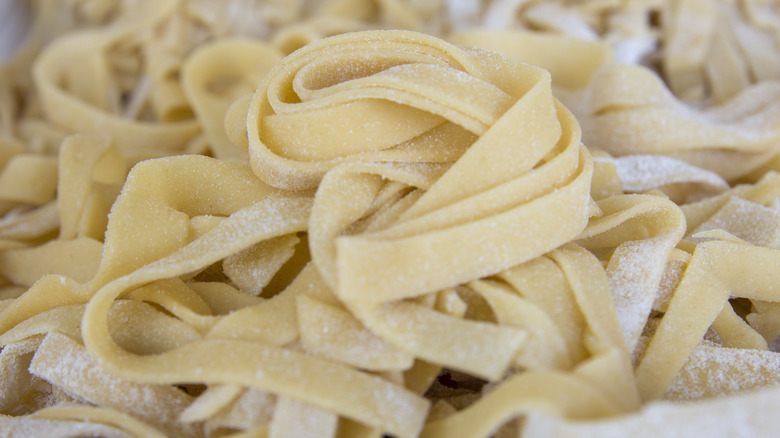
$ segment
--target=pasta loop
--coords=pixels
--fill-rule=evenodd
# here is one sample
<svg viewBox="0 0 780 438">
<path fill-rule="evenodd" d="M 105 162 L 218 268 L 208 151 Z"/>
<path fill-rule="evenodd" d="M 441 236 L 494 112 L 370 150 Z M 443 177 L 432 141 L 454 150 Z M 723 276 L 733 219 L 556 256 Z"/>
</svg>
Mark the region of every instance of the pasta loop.
<svg viewBox="0 0 780 438">
<path fill-rule="evenodd" d="M 382 119 L 377 129 L 389 129 L 411 140 L 414 147 L 437 147 L 426 133 L 456 126 L 468 138 L 479 135 L 453 163 L 410 160 L 377 162 L 399 146 L 381 144 L 382 151 L 355 152 L 351 145 L 337 158 L 313 161 L 296 161 L 272 153 L 273 146 L 251 141 L 250 152 L 255 171 L 273 185 L 274 162 L 311 174 L 313 184 L 328 167 L 318 187 L 309 228 L 312 257 L 328 285 L 349 310 L 372 331 L 395 346 L 425 360 L 492 379 L 498 378 L 510 365 L 517 351 L 525 345 L 526 333 L 522 330 L 445 315 L 408 300 L 485 277 L 536 257 L 574 238 L 590 215 L 589 181 L 593 170 L 590 157 L 580 145 L 578 125 L 567 110 L 551 97 L 549 74 L 485 52 L 467 51 L 408 32 L 376 32 L 326 39 L 292 55 L 289 64 L 270 74 L 255 96 L 248 118 L 250 139 L 256 122 L 260 137 L 275 122 L 256 121 L 255 111 L 269 89 L 268 118 L 345 112 L 353 103 L 361 105 L 360 116 Z M 517 75 L 496 77 L 486 62 L 499 62 Z M 303 74 L 315 70 L 328 71 L 343 82 L 333 83 Z M 400 193 L 394 202 L 376 210 L 386 193 Z M 370 49 L 382 54 L 366 65 L 363 52 Z M 395 113 L 408 119 L 409 130 L 399 130 Z M 287 138 L 287 146 L 323 144 Z M 442 347 L 457 341 L 468 354 Z M 491 248 L 475 263 L 471 255 L 487 246 Z M 516 132 L 521 142 L 508 141 L 507 131 Z M 431 119 L 414 116 L 423 109 L 436 118 Z M 397 108 L 399 102 L 415 108 L 411 112 Z M 462 87 L 471 91 L 468 99 L 461 97 Z M 285 88 L 274 78 L 287 76 Z M 378 144 L 365 140 L 354 147 Z M 548 229 L 537 226 L 553 222 L 557 225 Z M 490 173 L 473 171 L 488 166 Z M 455 80 L 458 87 L 445 91 Z M 379 96 L 392 104 L 380 103 Z"/>
</svg>

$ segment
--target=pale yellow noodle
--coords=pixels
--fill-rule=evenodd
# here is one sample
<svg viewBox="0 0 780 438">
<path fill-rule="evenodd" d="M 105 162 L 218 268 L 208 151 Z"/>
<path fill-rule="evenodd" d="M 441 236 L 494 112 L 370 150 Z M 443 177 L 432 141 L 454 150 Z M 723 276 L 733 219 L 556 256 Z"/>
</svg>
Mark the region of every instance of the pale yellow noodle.
<svg viewBox="0 0 780 438">
<path fill-rule="evenodd" d="M 730 423 L 712 433 L 766 434 L 776 391 L 753 392 L 780 384 L 775 340 L 780 334 L 780 180 L 778 162 L 778 15 L 776 6 L 752 1 L 551 2 L 500 0 L 481 3 L 403 0 L 299 2 L 199 1 L 37 1 L 31 38 L 0 73 L 0 429 L 14 436 L 112 436 L 408 438 L 415 437 L 594 436 L 693 433 L 690 425 Z"/>
</svg>

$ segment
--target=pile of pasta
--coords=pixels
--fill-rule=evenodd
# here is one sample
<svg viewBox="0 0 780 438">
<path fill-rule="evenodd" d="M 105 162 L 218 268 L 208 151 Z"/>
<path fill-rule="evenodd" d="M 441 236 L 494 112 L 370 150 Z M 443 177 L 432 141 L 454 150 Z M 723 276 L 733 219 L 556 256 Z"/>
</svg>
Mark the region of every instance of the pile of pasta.
<svg viewBox="0 0 780 438">
<path fill-rule="evenodd" d="M 0 72 L 0 436 L 204 437 L 509 437 L 678 436 L 773 436 L 780 401 L 780 357 L 775 343 L 780 329 L 780 7 L 763 1 L 490 1 L 338 0 L 324 1 L 38 0 L 31 3 L 29 35 Z"/>
</svg>

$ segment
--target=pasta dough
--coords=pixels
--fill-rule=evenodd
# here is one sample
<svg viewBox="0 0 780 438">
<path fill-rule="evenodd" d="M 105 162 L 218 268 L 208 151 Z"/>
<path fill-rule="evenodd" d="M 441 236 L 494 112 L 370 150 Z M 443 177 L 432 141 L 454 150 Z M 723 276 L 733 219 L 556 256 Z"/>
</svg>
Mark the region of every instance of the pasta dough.
<svg viewBox="0 0 780 438">
<path fill-rule="evenodd" d="M 660 2 L 415 1 L 225 2 L 220 8 L 205 0 L 126 3 L 105 0 L 37 1 L 30 38 L 0 72 L 0 429 L 9 434 L 218 437 L 400 437 L 576 436 L 678 434 L 711 422 L 714 409 L 736 436 L 770 436 L 780 330 L 780 191 L 774 74 L 776 7 L 754 2 Z M 692 13 L 703 15 L 697 26 L 686 26 Z M 68 19 L 46 33 L 58 13 Z"/>
</svg>

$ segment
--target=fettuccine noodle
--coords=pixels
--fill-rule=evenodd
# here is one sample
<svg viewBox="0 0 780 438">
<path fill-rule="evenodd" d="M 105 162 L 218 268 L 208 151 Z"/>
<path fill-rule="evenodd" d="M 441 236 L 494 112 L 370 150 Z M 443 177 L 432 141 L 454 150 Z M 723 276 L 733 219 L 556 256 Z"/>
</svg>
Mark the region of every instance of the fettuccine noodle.
<svg viewBox="0 0 780 438">
<path fill-rule="evenodd" d="M 780 161 L 777 94 L 779 9 L 769 2 L 716 0 L 604 2 L 350 0 L 229 2 L 188 1 L 39 0 L 33 3 L 30 35 L 0 70 L 0 431 L 2 436 L 211 437 L 401 437 L 686 436 L 702 430 L 733 436 L 771 436 L 778 405 L 780 314 Z"/>
</svg>

